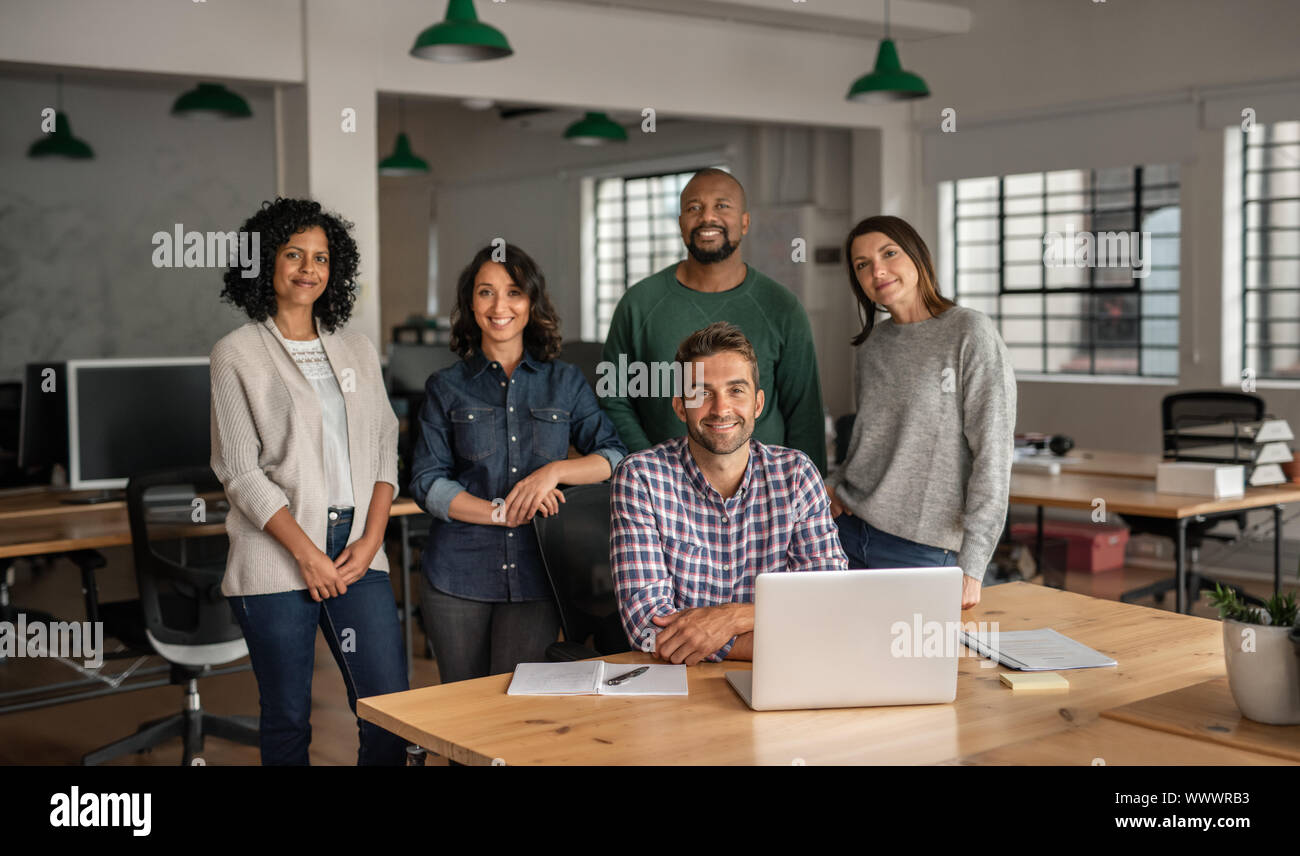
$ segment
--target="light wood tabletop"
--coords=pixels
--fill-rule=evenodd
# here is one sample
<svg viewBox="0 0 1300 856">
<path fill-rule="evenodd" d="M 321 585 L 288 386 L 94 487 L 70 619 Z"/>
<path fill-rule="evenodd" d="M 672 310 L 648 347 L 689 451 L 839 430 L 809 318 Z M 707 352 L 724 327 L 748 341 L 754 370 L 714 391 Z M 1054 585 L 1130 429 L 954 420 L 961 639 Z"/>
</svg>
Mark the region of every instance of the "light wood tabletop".
<svg viewBox="0 0 1300 856">
<path fill-rule="evenodd" d="M 1107 712 L 1101 718 L 1078 727 L 1070 727 L 1051 735 L 1017 742 L 946 763 L 962 765 L 1066 766 L 1266 766 L 1291 765 L 1296 763 L 1272 755 L 1257 753 L 1106 718 Z"/>
<path fill-rule="evenodd" d="M 75 505 L 61 503 L 60 498 L 77 495 L 64 492 L 45 491 L 28 495 L 11 495 L 0 498 L 0 559 L 79 550 L 131 545 L 130 529 L 124 500 L 92 505 Z M 410 497 L 399 497 L 394 502 L 390 513 L 393 517 L 424 513 Z M 220 532 L 225 528 L 216 523 L 211 531 Z M 199 534 L 190 529 L 189 534 Z"/>
<path fill-rule="evenodd" d="M 986 668 L 977 657 L 960 657 L 957 700 L 949 704 L 825 710 L 752 712 L 725 682 L 725 671 L 749 668 L 747 663 L 700 664 L 688 669 L 689 696 L 632 698 L 604 696 L 532 697 L 505 695 L 511 675 L 501 675 L 358 700 L 358 715 L 439 754 L 465 764 L 740 764 L 789 765 L 941 763 L 1095 721 L 1104 710 L 1223 675 L 1221 627 L 1214 621 L 1084 596 L 1025 583 L 1010 583 L 985 589 L 980 606 L 963 613 L 963 621 L 998 621 L 1000 631 L 1051 627 L 1118 660 L 1118 667 L 1068 672 L 1071 688 L 1065 693 L 1014 694 L 998 680 L 1003 667 Z M 603 658 L 620 663 L 650 662 L 649 655 L 637 652 Z"/>
<path fill-rule="evenodd" d="M 1280 726 L 1258 723 L 1244 717 L 1234 703 L 1226 676 L 1125 705 L 1102 713 L 1104 718 L 1161 732 L 1199 740 L 1223 747 L 1248 751 L 1300 763 L 1300 726 Z"/>
<path fill-rule="evenodd" d="M 1232 499 L 1214 499 L 1207 497 L 1162 493 L 1155 491 L 1155 482 L 1151 479 L 1065 473 L 1059 475 L 1013 472 L 1010 485 L 1009 503 L 1076 509 L 1093 509 L 1095 499 L 1104 499 L 1108 513 L 1131 514 L 1173 519 L 1245 509 L 1257 508 L 1300 501 L 1300 485 L 1291 484 L 1247 489 L 1243 497 Z"/>
</svg>

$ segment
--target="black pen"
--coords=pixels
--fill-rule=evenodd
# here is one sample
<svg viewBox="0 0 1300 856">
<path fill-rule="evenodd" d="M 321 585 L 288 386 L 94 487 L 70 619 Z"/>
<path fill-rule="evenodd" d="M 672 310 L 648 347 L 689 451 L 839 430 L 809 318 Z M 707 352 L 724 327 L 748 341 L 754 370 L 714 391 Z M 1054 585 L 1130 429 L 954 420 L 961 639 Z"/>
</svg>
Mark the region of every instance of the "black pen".
<svg viewBox="0 0 1300 856">
<path fill-rule="evenodd" d="M 606 681 L 606 685 L 613 686 L 621 684 L 626 681 L 638 676 L 648 671 L 649 666 L 643 666 Z"/>
</svg>

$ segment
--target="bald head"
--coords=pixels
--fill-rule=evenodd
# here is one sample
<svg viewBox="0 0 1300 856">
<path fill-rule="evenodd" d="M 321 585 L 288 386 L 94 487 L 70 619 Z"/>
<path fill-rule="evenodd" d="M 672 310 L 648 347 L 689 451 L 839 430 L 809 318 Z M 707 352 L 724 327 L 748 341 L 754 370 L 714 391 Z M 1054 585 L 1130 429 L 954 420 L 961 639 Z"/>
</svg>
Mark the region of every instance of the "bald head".
<svg viewBox="0 0 1300 856">
<path fill-rule="evenodd" d="M 680 200 L 681 209 L 685 210 L 689 201 L 711 201 L 718 198 L 729 198 L 741 213 L 745 213 L 747 209 L 746 195 L 743 186 L 732 174 L 717 168 L 706 168 L 696 172 L 683 189 Z"/>
</svg>

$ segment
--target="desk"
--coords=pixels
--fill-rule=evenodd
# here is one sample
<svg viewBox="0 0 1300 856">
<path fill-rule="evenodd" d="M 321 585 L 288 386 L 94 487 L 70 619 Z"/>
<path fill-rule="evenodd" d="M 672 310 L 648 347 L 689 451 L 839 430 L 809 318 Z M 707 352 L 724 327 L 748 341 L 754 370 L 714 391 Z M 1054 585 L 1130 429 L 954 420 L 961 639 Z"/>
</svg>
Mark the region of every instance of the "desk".
<svg viewBox="0 0 1300 856">
<path fill-rule="evenodd" d="M 62 499 L 96 493 L 47 490 L 0 496 L 0 569 L 6 568 L 9 560 L 19 557 L 92 550 L 132 544 L 125 500 L 119 500 L 89 505 L 63 504 Z M 408 659 L 408 681 L 412 673 L 413 641 L 410 567 L 409 516 L 424 513 L 411 498 L 399 497 L 394 500 L 390 515 L 399 521 L 402 544 L 401 555 L 404 636 Z M 211 528 L 215 534 L 224 531 L 222 524 L 213 524 Z M 8 712 L 18 706 L 3 706 L 0 712 Z M 84 584 L 93 586 L 93 580 L 83 580 Z M 29 694 L 37 690 L 28 690 L 18 694 Z M 76 700 L 69 696 L 58 701 Z"/>
<path fill-rule="evenodd" d="M 1245 718 L 1233 702 L 1226 676 L 1126 705 L 1103 713 L 1104 718 L 1160 732 L 1198 740 L 1219 746 L 1271 756 L 1293 763 L 1300 763 L 1300 725 L 1286 726 L 1265 725 Z"/>
<path fill-rule="evenodd" d="M 954 765 L 1075 766 L 1180 766 L 1185 765 L 1272 766 L 1297 764 L 1278 757 L 1225 746 L 1105 718 L 1109 712 L 1104 712 L 1101 719 L 1077 728 L 1070 728 L 1049 736 L 1023 741 L 961 758 Z"/>
<path fill-rule="evenodd" d="M 1075 449 L 1065 456 L 1051 459 L 1059 462 L 1062 472 L 1078 475 L 1090 475 L 1120 477 L 1147 478 L 1152 479 L 1156 477 L 1157 466 L 1165 457 L 1159 454 L 1134 453 L 1089 449 Z"/>
<path fill-rule="evenodd" d="M 1221 626 L 1215 621 L 1093 598 L 1026 583 L 1009 583 L 984 589 L 981 605 L 963 613 L 963 621 L 999 621 L 1001 631 L 1051 627 L 1117 659 L 1118 667 L 1071 672 L 1069 693 L 1014 694 L 998 680 L 1003 667 L 983 668 L 978 658 L 960 657 L 957 699 L 953 704 L 753 713 L 725 682 L 725 671 L 750 668 L 748 663 L 701 664 L 688 669 L 689 696 L 636 698 L 604 696 L 552 697 L 506 696 L 509 674 L 358 700 L 358 715 L 437 753 L 466 764 L 491 764 L 496 758 L 507 764 L 908 764 L 945 762 L 1096 721 L 1101 711 L 1223 675 Z M 650 663 L 648 654 L 634 652 L 603 658 L 620 663 Z"/>
<path fill-rule="evenodd" d="M 964 765 L 1001 764 L 1091 765 L 1097 758 L 1107 765 L 1300 765 L 1300 726 L 1268 726 L 1244 719 L 1232 700 L 1225 676 L 1101 712 L 1100 718 L 1083 726 L 964 757 L 957 762 Z"/>
<path fill-rule="evenodd" d="M 1179 613 L 1187 612 L 1185 539 L 1186 527 L 1190 521 L 1220 517 L 1243 510 L 1271 508 L 1274 515 L 1274 591 L 1279 591 L 1281 572 L 1282 504 L 1300 501 L 1300 485 L 1288 484 L 1247 489 L 1241 498 L 1215 500 L 1204 497 L 1157 493 L 1152 479 L 1063 473 L 1057 475 L 1012 473 L 1008 502 L 1037 506 L 1038 534 L 1041 555 L 1043 507 L 1051 507 L 1093 510 L 1097 499 L 1104 500 L 1106 513 L 1131 514 L 1176 520 L 1175 559 L 1177 581 L 1176 608 Z"/>
</svg>

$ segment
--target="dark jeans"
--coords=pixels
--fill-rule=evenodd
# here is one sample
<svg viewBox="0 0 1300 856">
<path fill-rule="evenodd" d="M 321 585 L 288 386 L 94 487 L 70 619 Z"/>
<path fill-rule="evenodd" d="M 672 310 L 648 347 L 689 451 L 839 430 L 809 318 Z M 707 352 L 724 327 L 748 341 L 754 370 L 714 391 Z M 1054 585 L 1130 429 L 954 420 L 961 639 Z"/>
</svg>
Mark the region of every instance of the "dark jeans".
<svg viewBox="0 0 1300 856">
<path fill-rule="evenodd" d="M 259 688 L 261 758 L 264 765 L 309 765 L 311 693 L 317 627 L 322 631 L 344 679 L 350 709 L 355 713 L 357 698 L 408 690 L 405 656 L 395 602 L 388 574 L 371 568 L 342 595 L 316 603 L 305 590 L 229 598 L 242 628 Z M 359 737 L 358 765 L 404 765 L 407 741 L 358 717 Z M 332 560 L 342 552 L 351 527 L 352 511 L 343 511 L 328 523 L 326 552 Z"/>
<path fill-rule="evenodd" d="M 442 684 L 510 672 L 521 662 L 545 662 L 545 648 L 558 639 L 559 616 L 552 600 L 513 602 L 481 602 L 449 595 L 434 588 L 425 575 L 421 575 L 421 607 L 425 625 L 433 646 Z"/>
<path fill-rule="evenodd" d="M 955 564 L 956 555 L 953 551 L 925 545 L 886 533 L 872 526 L 859 517 L 845 513 L 835 518 L 842 547 L 847 556 L 850 569 L 870 569 L 949 566 Z"/>
</svg>

